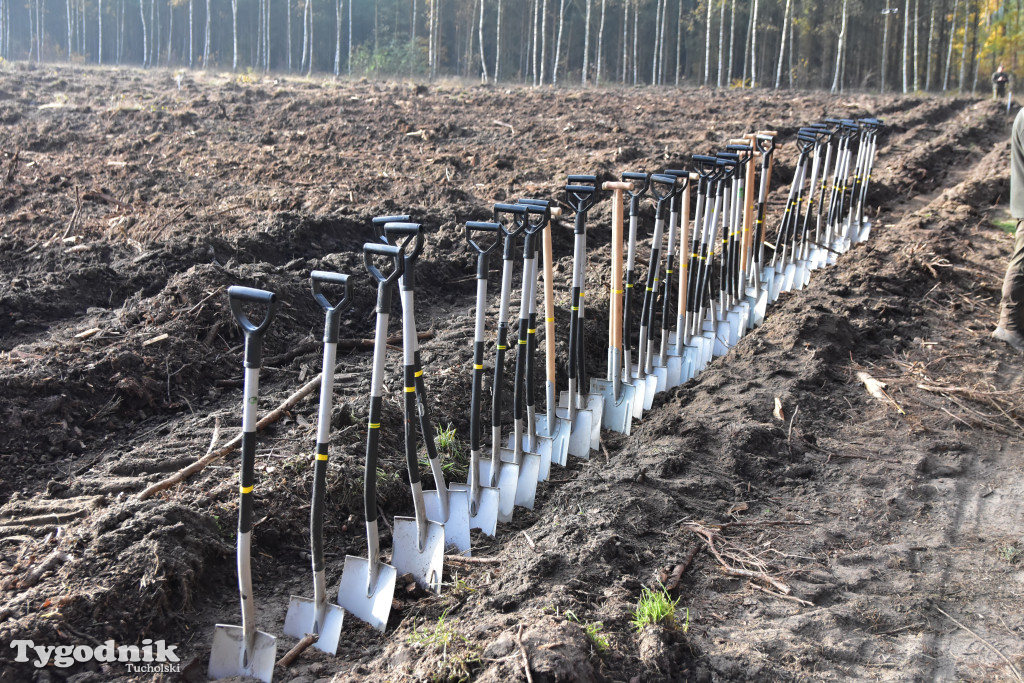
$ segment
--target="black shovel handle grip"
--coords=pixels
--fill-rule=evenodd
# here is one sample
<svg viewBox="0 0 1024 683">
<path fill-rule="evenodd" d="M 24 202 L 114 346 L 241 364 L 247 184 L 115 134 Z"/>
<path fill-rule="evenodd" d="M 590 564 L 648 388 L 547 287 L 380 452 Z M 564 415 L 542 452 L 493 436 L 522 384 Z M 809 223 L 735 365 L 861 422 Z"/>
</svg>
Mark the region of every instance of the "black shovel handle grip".
<svg viewBox="0 0 1024 683">
<path fill-rule="evenodd" d="M 385 235 L 384 226 L 389 223 L 402 223 L 410 221 L 410 216 L 403 214 L 401 215 L 387 215 L 374 217 L 372 220 L 373 229 L 378 239 L 385 240 Z"/>
<path fill-rule="evenodd" d="M 550 200 L 541 199 L 533 198 L 521 198 L 516 200 L 517 204 L 529 206 L 539 206 L 549 208 L 551 204 Z"/>
<path fill-rule="evenodd" d="M 527 222 L 527 210 L 526 206 L 519 204 L 496 203 L 493 207 L 494 222 L 500 225 L 503 234 L 507 237 L 516 236 L 525 229 Z M 512 228 L 507 227 L 500 219 L 500 216 L 505 214 L 512 215 Z"/>
<path fill-rule="evenodd" d="M 329 313 L 341 310 L 349 305 L 351 300 L 351 284 L 349 280 L 349 275 L 325 271 L 312 271 L 310 276 L 313 296 L 323 309 Z M 332 305 L 322 290 L 324 285 L 336 285 L 344 288 L 342 297 L 337 303 Z"/>
<path fill-rule="evenodd" d="M 704 155 L 692 155 L 692 161 L 696 170 L 701 177 L 707 178 L 713 175 L 717 170 L 717 158 L 712 156 Z"/>
<path fill-rule="evenodd" d="M 634 188 L 629 194 L 631 199 L 639 199 L 648 192 L 650 184 L 650 174 L 643 172 L 623 172 L 621 176 L 622 180 L 633 182 Z"/>
<path fill-rule="evenodd" d="M 494 251 L 501 242 L 500 237 L 502 230 L 502 226 L 496 222 L 468 221 L 466 224 L 466 239 L 468 244 L 476 251 L 478 255 L 488 255 Z M 485 248 L 476 242 L 473 238 L 473 232 L 482 232 L 495 234 L 499 236 L 492 244 Z"/>
<path fill-rule="evenodd" d="M 548 224 L 550 217 L 550 207 L 531 203 L 522 204 L 527 210 L 526 235 L 534 235 L 544 228 Z M 536 216 L 536 219 L 531 219 L 531 216 Z"/>
<path fill-rule="evenodd" d="M 671 175 L 676 177 L 678 182 L 676 195 L 681 194 L 689 184 L 690 178 L 690 172 L 682 169 L 666 169 L 664 173 L 667 175 Z"/>
<path fill-rule="evenodd" d="M 596 185 L 597 181 L 597 176 L 593 175 L 576 174 L 567 176 L 567 182 L 570 184 L 582 184 L 584 183 Z"/>
<path fill-rule="evenodd" d="M 758 151 L 763 155 L 767 156 L 773 152 L 775 147 L 775 140 L 774 136 L 762 135 L 758 135 L 755 140 Z"/>
<path fill-rule="evenodd" d="M 370 242 L 363 245 L 364 265 L 379 285 L 390 285 L 404 274 L 404 252 L 401 247 L 379 243 Z M 394 268 L 390 274 L 386 275 L 374 265 L 372 258 L 375 255 L 393 258 Z"/>
<path fill-rule="evenodd" d="M 653 196 L 657 201 L 659 205 L 671 197 L 676 193 L 676 176 L 668 174 L 651 174 L 651 179 L 650 190 Z M 668 186 L 667 191 L 663 192 L 659 191 L 659 186 Z"/>
<path fill-rule="evenodd" d="M 577 213 L 585 213 L 596 204 L 600 197 L 597 187 L 592 185 L 584 185 L 570 184 L 565 187 L 566 197 L 566 203 Z M 570 176 L 570 178 L 578 178 L 581 176 Z"/>
<path fill-rule="evenodd" d="M 394 238 L 403 238 L 400 247 L 404 250 L 409 248 L 411 242 L 413 246 L 411 253 L 405 253 L 405 259 L 414 260 L 421 254 L 424 244 L 424 238 L 421 224 L 407 222 L 397 221 L 385 224 L 383 230 L 385 239 L 391 244 L 397 244 L 398 240 Z"/>
<path fill-rule="evenodd" d="M 228 292 L 230 309 L 235 320 L 243 330 L 245 338 L 244 361 L 244 366 L 248 368 L 259 368 L 262 364 L 262 356 L 263 336 L 275 315 L 278 301 L 276 295 L 271 292 L 243 286 L 230 286 Z M 260 324 L 254 324 L 245 313 L 242 307 L 243 303 L 251 303 L 267 305 L 267 312 Z"/>
</svg>

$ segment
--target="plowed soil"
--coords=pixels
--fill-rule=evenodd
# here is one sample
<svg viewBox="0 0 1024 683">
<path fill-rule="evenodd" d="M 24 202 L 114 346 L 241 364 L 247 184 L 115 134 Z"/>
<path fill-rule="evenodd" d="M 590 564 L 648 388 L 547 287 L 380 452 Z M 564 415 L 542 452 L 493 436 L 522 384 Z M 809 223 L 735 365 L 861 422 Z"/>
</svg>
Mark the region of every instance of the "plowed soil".
<svg viewBox="0 0 1024 683">
<path fill-rule="evenodd" d="M 467 450 L 475 262 L 461 235 L 465 220 L 487 219 L 491 203 L 525 195 L 558 199 L 567 174 L 675 168 L 749 130 L 769 127 L 781 133 L 768 222 L 777 221 L 793 171 L 796 129 L 825 116 L 884 118 L 870 198 L 872 237 L 770 308 L 766 322 L 699 377 L 661 396 L 628 437 L 605 431 L 602 451 L 553 471 L 532 512 L 519 509 L 494 539 L 475 537 L 477 563 L 448 562 L 440 598 L 400 588 L 385 635 L 347 619 L 336 658 L 310 649 L 276 680 L 528 680 L 536 681 L 1017 680 L 1024 665 L 1024 515 L 1022 357 L 991 338 L 1011 236 L 1005 232 L 1009 119 L 997 104 L 979 99 L 623 89 L 562 90 L 237 77 L 215 74 L 2 65 L 0 80 L 0 681 L 151 680 L 117 664 L 85 663 L 65 669 L 14 662 L 13 639 L 53 645 L 161 639 L 178 645 L 184 680 L 204 680 L 214 623 L 239 623 L 234 547 L 238 452 L 145 501 L 137 493 L 234 437 L 241 417 L 241 337 L 228 312 L 225 286 L 241 283 L 277 291 L 283 304 L 266 343 L 259 412 L 266 414 L 320 370 L 321 311 L 308 292 L 311 269 L 353 273 L 356 299 L 342 321 L 325 526 L 329 585 L 335 596 L 345 554 L 366 556 L 361 497 L 370 361 L 375 295 L 359 254 L 374 215 L 408 213 L 429 228 L 416 303 L 434 421 L 454 426 L 461 450 Z M 315 390 L 259 436 L 253 578 L 259 627 L 279 635 L 289 595 L 310 595 L 308 521 L 317 398 Z M 400 352 L 390 352 L 379 497 L 383 549 L 390 549 L 390 519 L 412 509 L 401 447 Z M 610 208 L 607 200 L 591 211 L 588 331 L 594 373 L 604 365 Z M 690 558 L 676 589 L 676 623 L 637 630 L 629 623 L 641 593 Z M 558 324 L 567 321 L 572 225 L 554 226 Z M 857 372 L 886 383 L 887 401 L 869 395 Z M 493 295 L 488 317 L 490 355 L 497 310 Z M 642 216 L 647 236 L 654 210 L 648 203 Z M 295 642 L 281 635 L 279 656 Z"/>
</svg>

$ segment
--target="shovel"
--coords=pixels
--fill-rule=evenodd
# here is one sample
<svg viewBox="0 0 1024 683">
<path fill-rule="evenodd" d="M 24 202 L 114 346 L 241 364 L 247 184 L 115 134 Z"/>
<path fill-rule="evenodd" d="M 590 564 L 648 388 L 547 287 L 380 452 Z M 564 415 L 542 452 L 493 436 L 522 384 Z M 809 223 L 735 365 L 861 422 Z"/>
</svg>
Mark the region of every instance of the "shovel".
<svg viewBox="0 0 1024 683">
<path fill-rule="evenodd" d="M 416 583 L 428 592 L 440 593 L 446 535 L 445 524 L 427 519 L 416 445 L 417 421 L 417 335 L 414 304 L 415 280 L 414 275 L 415 261 L 423 247 L 423 236 L 418 224 L 390 223 L 385 226 L 385 234 L 390 238 L 407 237 L 400 248 L 404 264 L 399 282 L 402 313 L 404 399 L 404 438 L 408 473 L 414 508 L 414 517 L 396 516 L 394 521 L 392 563 L 397 572 L 411 575 Z M 438 483 L 438 487 L 444 487 L 443 477 Z M 468 533 L 468 518 L 463 525 Z M 406 250 L 414 239 L 411 252 Z"/>
<path fill-rule="evenodd" d="M 526 231 L 536 233 L 533 243 L 533 261 L 531 267 L 532 274 L 529 280 L 530 286 L 528 295 L 526 356 L 524 368 L 525 376 L 522 380 L 525 396 L 526 422 L 521 447 L 531 453 L 536 453 L 540 458 L 540 467 L 538 473 L 538 481 L 542 482 L 548 479 L 550 472 L 550 465 L 556 459 L 555 447 L 567 451 L 568 443 L 567 439 L 562 439 L 557 443 L 552 437 L 539 434 L 537 430 L 536 400 L 535 393 L 535 368 L 537 313 L 536 304 L 541 235 L 548 233 L 551 216 L 551 209 L 548 200 L 530 199 L 519 199 L 516 203 L 527 207 L 530 220 Z M 516 435 L 510 434 L 507 448 L 514 450 Z M 521 380 L 517 379 L 517 390 Z M 517 357 L 517 377 L 518 375 L 518 355 Z M 565 458 L 563 452 L 559 458 Z M 519 351 L 524 349 L 520 344 Z"/>
<path fill-rule="evenodd" d="M 264 632 L 256 630 L 251 571 L 251 537 L 253 525 L 253 492 L 255 481 L 256 420 L 260 369 L 262 364 L 263 337 L 275 315 L 277 300 L 273 293 L 247 287 L 233 286 L 228 289 L 230 306 L 233 316 L 243 331 L 245 339 L 239 518 L 237 540 L 237 569 L 241 603 L 242 626 L 216 624 L 208 668 L 209 677 L 216 679 L 237 676 L 250 676 L 268 683 L 272 680 L 276 658 L 276 638 Z M 266 305 L 266 314 L 260 325 L 253 324 L 243 311 L 243 303 Z"/>
<path fill-rule="evenodd" d="M 565 467 L 572 437 L 572 424 L 568 419 L 558 416 L 556 398 L 555 335 L 554 303 L 552 282 L 553 272 L 552 226 L 542 234 L 542 252 L 544 264 L 543 274 L 545 309 L 545 361 L 546 381 L 545 385 L 546 409 L 544 414 L 536 416 L 536 433 L 552 438 L 552 462 Z M 558 207 L 551 207 L 550 212 L 551 219 L 560 216 L 562 210 Z M 590 415 L 581 413 L 579 419 L 589 419 Z M 589 453 L 589 444 L 583 444 L 582 448 Z M 580 434 L 591 431 L 589 427 L 580 430 Z"/>
<path fill-rule="evenodd" d="M 658 176 L 656 183 L 666 185 L 671 178 L 668 192 L 664 199 L 654 190 L 660 207 L 667 199 L 669 203 L 668 236 L 665 257 L 666 265 L 664 279 L 658 279 L 658 270 L 655 271 L 655 282 L 651 299 L 650 325 L 648 329 L 647 354 L 649 372 L 654 374 L 657 380 L 659 392 L 678 384 L 681 373 L 681 358 L 669 355 L 671 299 L 679 216 L 678 199 L 688 183 L 688 173 L 681 171 L 674 172 L 668 171 Z M 659 289 L 662 297 L 660 331 L 656 333 L 654 327 Z M 658 343 L 658 354 L 654 353 L 654 343 Z"/>
<path fill-rule="evenodd" d="M 339 334 L 341 312 L 348 308 L 351 301 L 351 288 L 347 275 L 314 270 L 310 275 L 313 297 L 325 312 L 324 346 L 317 428 L 317 440 L 313 468 L 313 482 L 310 521 L 311 554 L 314 586 L 313 599 L 291 596 L 284 624 L 284 634 L 301 640 L 307 632 L 319 636 L 312 646 L 332 655 L 336 653 L 344 616 L 344 609 L 327 601 L 323 544 L 323 515 L 328 457 L 336 353 Z M 324 285 L 335 285 L 343 288 L 343 297 L 333 305 L 322 291 Z"/>
<path fill-rule="evenodd" d="M 489 270 L 489 256 L 501 242 L 501 225 L 497 223 L 469 221 L 466 225 L 466 241 L 477 252 L 477 287 L 470 422 L 471 457 L 467 485 L 452 484 L 451 492 L 462 490 L 469 492 L 470 529 L 479 529 L 488 536 L 495 536 L 499 507 L 499 489 L 481 485 L 481 425 L 480 406 L 482 401 L 483 365 L 487 278 Z M 485 248 L 473 239 L 473 232 L 495 234 L 495 241 Z"/>
<path fill-rule="evenodd" d="M 632 384 L 622 383 L 622 290 L 623 262 L 622 254 L 623 236 L 624 191 L 631 191 L 634 187 L 631 182 L 613 182 L 604 182 L 601 189 L 613 192 L 611 243 L 611 283 L 609 299 L 609 338 L 607 379 L 592 378 L 590 393 L 601 393 L 604 397 L 602 423 L 606 428 L 626 435 L 630 435 L 636 389 Z"/>
<path fill-rule="evenodd" d="M 642 306 L 638 345 L 638 361 L 635 375 L 642 377 L 654 377 L 654 392 L 650 396 L 652 402 L 654 394 L 664 391 L 668 372 L 665 367 L 655 368 L 652 357 L 653 351 L 655 320 L 655 305 L 659 288 L 660 262 L 663 248 L 665 221 L 665 208 L 675 192 L 676 176 L 661 174 L 652 174 L 650 187 L 652 195 L 656 201 L 655 223 L 648 266 L 647 279 Z M 658 191 L 658 186 L 668 185 L 668 190 L 663 193 Z"/>
<path fill-rule="evenodd" d="M 691 302 L 688 296 L 693 269 L 697 255 L 691 243 L 690 215 L 691 191 L 698 178 L 694 173 L 670 171 L 674 175 L 686 178 L 685 185 L 680 204 L 679 221 L 679 274 L 674 349 L 670 353 L 681 358 L 680 374 L 672 385 L 673 377 L 670 367 L 669 380 L 669 388 L 683 383 L 694 377 L 699 349 L 690 337 L 690 333 L 686 323 L 687 315 Z"/>
<path fill-rule="evenodd" d="M 435 490 L 421 491 L 427 520 L 444 525 L 444 544 L 467 556 L 471 555 L 469 496 L 465 489 L 453 492 L 448 488 L 434 439 L 434 431 L 429 409 L 417 335 L 413 334 L 410 340 L 413 349 L 416 408 L 420 432 L 428 454 L 428 460 L 435 483 Z M 387 221 L 381 230 L 384 239 L 393 244 L 402 239 L 402 247 L 405 252 L 405 263 L 403 275 L 399 282 L 400 294 L 403 310 L 414 311 L 414 280 L 415 262 L 422 250 L 423 244 L 423 235 L 420 224 L 401 221 Z M 375 227 L 382 219 L 374 218 Z M 408 251 L 412 242 L 412 252 Z"/>
<path fill-rule="evenodd" d="M 643 172 L 623 172 L 621 181 L 633 183 L 633 189 L 629 190 L 630 202 L 629 228 L 625 280 L 625 290 L 623 296 L 623 329 L 622 333 L 623 365 L 626 382 L 634 387 L 633 418 L 641 419 L 644 410 L 649 410 L 653 404 L 653 396 L 656 390 L 657 379 L 653 377 L 649 379 L 633 372 L 632 347 L 633 317 L 632 313 L 636 282 L 635 265 L 640 201 L 650 188 L 650 175 Z"/>
<path fill-rule="evenodd" d="M 386 339 L 394 286 L 404 269 L 403 251 L 400 247 L 376 243 L 366 243 L 363 247 L 364 265 L 378 284 L 377 311 L 373 357 L 368 432 L 364 470 L 364 505 L 368 550 L 367 559 L 349 555 L 345 559 L 337 603 L 347 611 L 379 631 L 385 631 L 396 583 L 397 573 L 394 566 L 382 563 L 379 559 L 376 494 L 377 465 L 382 409 L 383 376 L 385 371 Z M 393 271 L 385 276 L 374 264 L 371 258 L 376 255 L 392 259 Z"/>
<path fill-rule="evenodd" d="M 480 462 L 480 474 L 487 485 L 499 488 L 499 522 L 511 521 L 514 507 L 519 495 L 517 491 L 520 479 L 520 466 L 514 462 L 504 463 L 501 457 L 501 434 L 502 430 L 501 415 L 503 405 L 505 358 L 508 340 L 508 312 L 510 303 L 512 284 L 515 238 L 526 227 L 526 206 L 497 203 L 494 207 L 495 222 L 500 224 L 503 237 L 503 263 L 498 326 L 492 400 L 492 437 L 490 462 Z M 511 228 L 507 227 L 498 220 L 501 214 L 509 214 L 513 216 Z M 534 493 L 537 481 L 534 477 L 532 484 Z M 529 488 L 530 482 L 524 482 Z"/>
<path fill-rule="evenodd" d="M 568 390 L 560 396 L 559 404 L 562 415 L 573 424 L 569 452 L 584 459 L 589 459 L 589 451 L 598 449 L 600 445 L 600 431 L 603 409 L 603 398 L 602 394 L 584 393 L 583 387 L 587 386 L 585 368 L 584 321 L 585 317 L 584 292 L 586 261 L 586 218 L 589 211 L 600 198 L 595 176 L 570 175 L 565 190 L 567 203 L 576 213 L 574 220 L 574 246 L 568 360 Z M 590 434 L 585 433 L 586 417 L 577 420 L 580 413 L 590 412 Z M 576 438 L 578 445 L 574 451 L 573 442 Z M 582 448 L 584 440 L 586 448 Z"/>
</svg>

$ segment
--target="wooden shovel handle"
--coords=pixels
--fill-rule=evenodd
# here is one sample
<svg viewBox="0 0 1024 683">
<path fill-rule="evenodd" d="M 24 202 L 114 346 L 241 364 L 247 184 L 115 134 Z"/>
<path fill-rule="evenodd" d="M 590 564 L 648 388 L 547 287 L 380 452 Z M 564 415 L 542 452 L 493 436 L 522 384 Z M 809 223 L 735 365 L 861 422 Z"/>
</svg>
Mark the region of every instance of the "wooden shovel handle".
<svg viewBox="0 0 1024 683">
<path fill-rule="evenodd" d="M 542 249 L 544 262 L 543 279 L 545 306 L 545 343 L 546 381 L 555 383 L 555 354 L 553 286 L 552 287 L 553 271 L 552 262 L 553 258 L 552 237 L 553 223 L 549 222 L 547 229 L 543 230 Z M 561 214 L 561 208 L 552 206 L 551 213 L 553 218 Z"/>
<path fill-rule="evenodd" d="M 613 191 L 612 208 L 612 261 L 611 284 L 609 295 L 609 346 L 621 350 L 622 346 L 622 307 L 623 251 L 624 195 L 624 191 L 632 191 L 634 183 L 615 181 L 604 183 L 603 189 Z"/>
</svg>

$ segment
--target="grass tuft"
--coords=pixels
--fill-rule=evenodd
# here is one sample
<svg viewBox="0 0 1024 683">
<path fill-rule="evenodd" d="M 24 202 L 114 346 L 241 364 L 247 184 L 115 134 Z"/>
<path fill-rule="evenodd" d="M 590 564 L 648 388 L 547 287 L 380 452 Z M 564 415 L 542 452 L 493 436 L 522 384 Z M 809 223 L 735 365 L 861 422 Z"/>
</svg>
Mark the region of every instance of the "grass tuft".
<svg viewBox="0 0 1024 683">
<path fill-rule="evenodd" d="M 632 612 L 631 623 L 637 631 L 642 631 L 646 625 L 662 624 L 668 628 L 676 629 L 676 608 L 682 597 L 673 600 L 663 586 L 657 591 L 643 586 L 637 609 Z M 688 631 L 689 619 L 688 607 L 686 613 L 686 620 L 683 627 L 684 632 Z"/>
</svg>

